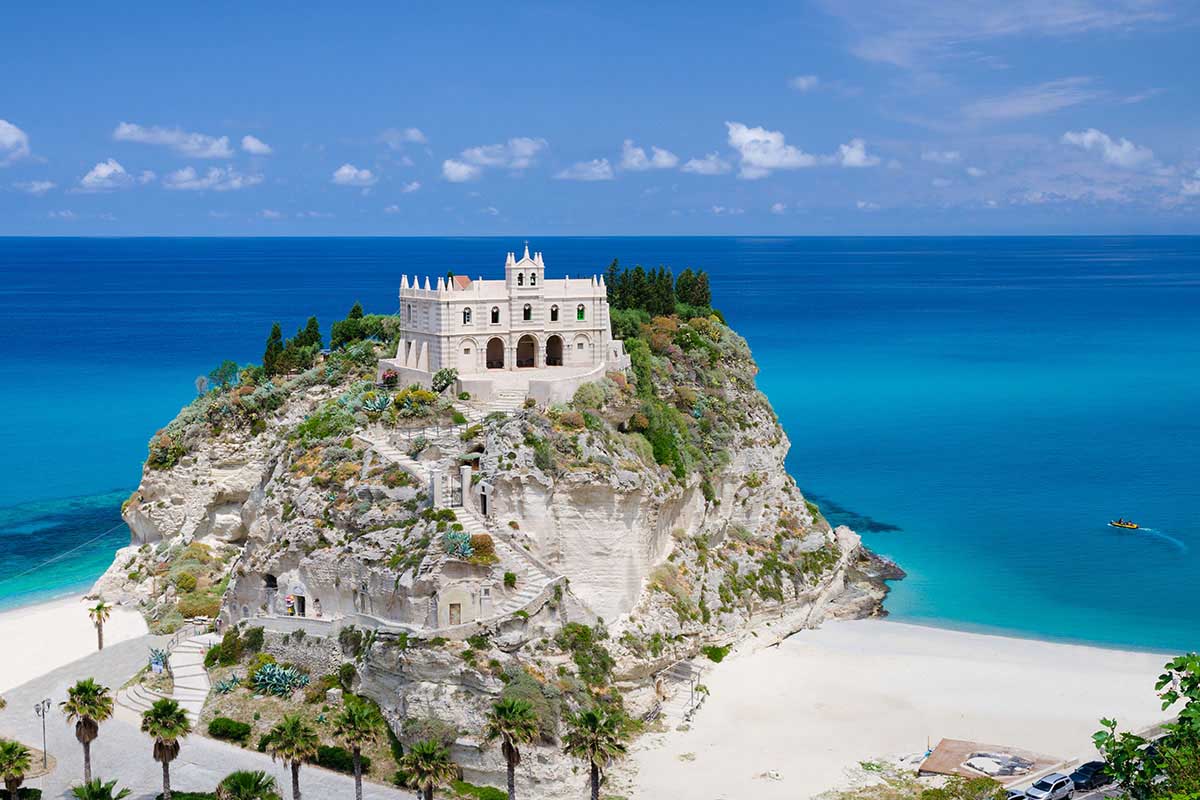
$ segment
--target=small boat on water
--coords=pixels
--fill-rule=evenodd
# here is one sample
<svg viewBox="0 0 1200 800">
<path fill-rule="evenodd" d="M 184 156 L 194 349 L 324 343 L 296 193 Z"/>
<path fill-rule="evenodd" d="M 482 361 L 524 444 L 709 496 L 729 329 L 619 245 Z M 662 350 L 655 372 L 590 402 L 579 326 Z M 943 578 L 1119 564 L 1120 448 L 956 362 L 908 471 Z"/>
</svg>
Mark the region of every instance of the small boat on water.
<svg viewBox="0 0 1200 800">
<path fill-rule="evenodd" d="M 1121 518 L 1117 518 L 1119 519 L 1108 522 L 1109 526 L 1122 529 L 1133 530 L 1139 529 L 1139 525 L 1132 521 Z"/>
</svg>

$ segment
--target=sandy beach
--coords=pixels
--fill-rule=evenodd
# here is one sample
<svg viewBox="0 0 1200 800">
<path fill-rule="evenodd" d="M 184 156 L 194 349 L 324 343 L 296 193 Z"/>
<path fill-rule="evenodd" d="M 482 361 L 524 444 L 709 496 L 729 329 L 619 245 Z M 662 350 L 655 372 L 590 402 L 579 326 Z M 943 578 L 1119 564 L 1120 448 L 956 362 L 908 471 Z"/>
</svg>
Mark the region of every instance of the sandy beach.
<svg viewBox="0 0 1200 800">
<path fill-rule="evenodd" d="M 5 692 L 53 669 L 95 652 L 97 645 L 96 632 L 86 610 L 96 601 L 85 601 L 81 594 L 45 603 L 17 608 L 0 613 L 0 691 Z M 147 629 L 141 613 L 116 606 L 104 629 L 105 644 L 112 644 L 145 634 Z"/>
<path fill-rule="evenodd" d="M 806 798 L 842 784 L 848 771 L 862 761 L 916 754 L 945 737 L 1018 747 L 1065 758 L 1091 754 L 1090 737 L 1102 715 L 1115 715 L 1126 727 L 1142 727 L 1163 719 L 1152 686 L 1168 656 L 968 633 L 876 620 L 826 623 L 821 629 L 803 632 L 774 647 L 733 655 L 703 677 L 712 694 L 687 731 L 646 736 L 636 747 L 629 766 L 637 798 L 688 797 L 698 800 Z M 761 777 L 772 770 L 779 779 Z"/>
</svg>

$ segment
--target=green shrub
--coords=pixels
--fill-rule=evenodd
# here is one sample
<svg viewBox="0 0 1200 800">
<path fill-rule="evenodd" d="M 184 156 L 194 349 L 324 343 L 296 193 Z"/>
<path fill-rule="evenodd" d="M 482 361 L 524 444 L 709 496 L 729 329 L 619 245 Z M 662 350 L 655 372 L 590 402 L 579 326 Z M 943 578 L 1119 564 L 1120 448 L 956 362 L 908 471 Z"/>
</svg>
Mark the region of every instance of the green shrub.
<svg viewBox="0 0 1200 800">
<path fill-rule="evenodd" d="M 338 674 L 338 678 L 341 688 L 346 691 L 350 690 L 357 675 L 357 669 L 353 663 L 346 662 L 339 667 Z"/>
<path fill-rule="evenodd" d="M 517 576 L 514 572 L 506 571 L 503 577 L 503 581 L 505 586 L 510 589 L 515 587 L 517 582 Z"/>
<path fill-rule="evenodd" d="M 598 382 L 589 382 L 580 386 L 574 394 L 572 401 L 573 405 L 579 408 L 598 409 L 605 405 L 606 397 L 604 389 Z"/>
<path fill-rule="evenodd" d="M 307 447 L 324 440 L 348 435 L 355 430 L 356 424 L 352 414 L 335 401 L 329 401 L 299 424 L 293 434 Z"/>
<path fill-rule="evenodd" d="M 248 653 L 258 653 L 262 649 L 264 642 L 264 629 L 261 627 L 252 627 L 247 629 L 241 640 L 244 651 Z"/>
<path fill-rule="evenodd" d="M 184 618 L 202 617 L 215 618 L 220 612 L 220 599 L 204 593 L 194 592 L 179 598 L 176 605 L 179 612 Z"/>
<path fill-rule="evenodd" d="M 723 660 L 730 651 L 731 647 L 727 646 L 708 645 L 701 648 L 701 652 L 712 662 L 719 663 Z"/>
<path fill-rule="evenodd" d="M 191 573 L 185 572 L 176 576 L 175 581 L 175 585 L 180 592 L 187 593 L 195 590 L 197 583 L 197 579 L 195 575 Z"/>
<path fill-rule="evenodd" d="M 456 369 L 452 368 L 442 368 L 433 374 L 431 381 L 433 391 L 439 394 L 452 384 L 458 380 L 458 373 Z"/>
<path fill-rule="evenodd" d="M 466 391 L 463 391 L 458 394 L 458 399 L 462 401 L 468 401 L 471 397 L 470 393 Z"/>
<path fill-rule="evenodd" d="M 221 643 L 213 648 L 218 654 L 218 661 L 223 666 L 231 666 L 239 661 L 243 652 L 243 644 L 237 628 L 229 628 L 223 636 Z"/>
<path fill-rule="evenodd" d="M 458 796 L 475 800 L 507 800 L 508 796 L 506 792 L 495 787 L 474 785 L 464 781 L 459 780 L 451 783 L 451 788 Z"/>
<path fill-rule="evenodd" d="M 591 686 L 604 686 L 609 682 L 615 664 L 613 658 L 601 642 L 608 637 L 602 626 L 591 627 L 578 623 L 567 623 L 556 636 L 555 640 L 559 647 L 570 652 L 579 672 L 579 677 Z"/>
<path fill-rule="evenodd" d="M 208 735 L 213 738 L 244 744 L 248 741 L 252 730 L 251 725 L 224 717 L 216 717 L 208 725 Z"/>
<path fill-rule="evenodd" d="M 319 746 L 316 762 L 321 767 L 348 774 L 353 774 L 354 770 L 352 752 L 340 746 L 323 746 Z M 368 756 L 361 756 L 361 764 L 363 773 L 369 772 L 371 760 Z"/>
<path fill-rule="evenodd" d="M 454 424 L 459 425 L 463 425 L 467 423 L 467 417 L 463 413 L 456 409 L 451 411 L 451 418 Z"/>
</svg>

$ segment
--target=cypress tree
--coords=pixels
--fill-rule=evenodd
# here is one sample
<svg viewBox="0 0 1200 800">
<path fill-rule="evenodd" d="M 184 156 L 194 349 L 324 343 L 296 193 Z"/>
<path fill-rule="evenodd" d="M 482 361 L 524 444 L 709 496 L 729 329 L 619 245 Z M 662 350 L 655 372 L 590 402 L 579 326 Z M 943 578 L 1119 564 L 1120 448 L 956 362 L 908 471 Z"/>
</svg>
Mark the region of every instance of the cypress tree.
<svg viewBox="0 0 1200 800">
<path fill-rule="evenodd" d="M 711 307 L 712 301 L 710 288 L 707 273 L 703 271 L 699 271 L 696 276 L 692 291 L 693 298 L 690 304 L 700 307 Z"/>
<path fill-rule="evenodd" d="M 351 309 L 348 315 L 347 319 L 361 319 L 364 315 L 363 309 L 360 303 L 356 302 Z"/>
<path fill-rule="evenodd" d="M 299 331 L 296 336 L 297 344 L 301 346 L 308 346 L 315 345 L 319 348 L 323 344 L 318 321 L 315 316 L 310 316 L 304 328 Z"/>
<path fill-rule="evenodd" d="M 606 271 L 605 279 L 606 283 L 607 299 L 611 307 L 618 308 L 623 307 L 618 303 L 617 294 L 617 287 L 620 273 L 619 269 L 618 260 L 614 258 Z"/>
<path fill-rule="evenodd" d="M 690 268 L 686 268 L 678 277 L 676 281 L 675 288 L 676 298 L 680 303 L 691 304 L 696 279 L 694 273 Z"/>
<path fill-rule="evenodd" d="M 648 308 L 647 302 L 649 297 L 647 273 L 641 265 L 637 265 L 629 277 L 624 300 L 626 308 Z"/>
<path fill-rule="evenodd" d="M 284 350 L 280 324 L 275 321 L 267 341 L 263 359 L 263 367 L 266 375 L 272 375 L 276 374 L 279 367 L 279 361 Z"/>
</svg>

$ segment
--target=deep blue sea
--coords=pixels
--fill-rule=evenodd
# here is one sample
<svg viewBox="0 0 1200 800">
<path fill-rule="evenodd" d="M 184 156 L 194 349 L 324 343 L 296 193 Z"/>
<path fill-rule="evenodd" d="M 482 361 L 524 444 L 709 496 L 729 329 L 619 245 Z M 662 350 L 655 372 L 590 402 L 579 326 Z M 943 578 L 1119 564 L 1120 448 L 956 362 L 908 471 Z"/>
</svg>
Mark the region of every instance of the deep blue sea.
<svg viewBox="0 0 1200 800">
<path fill-rule="evenodd" d="M 1200 648 L 1200 246 L 1200 238 L 1125 238 L 545 238 L 530 243 L 545 253 L 549 275 L 600 273 L 614 256 L 624 264 L 702 268 L 710 272 L 716 303 L 750 342 L 762 369 L 760 379 L 793 442 L 788 469 L 834 521 L 856 526 L 873 548 L 897 560 L 910 575 L 894 587 L 887 609 L 905 621 L 1171 651 Z M 272 321 L 290 334 L 313 312 L 327 328 L 357 300 L 374 312 L 394 312 L 400 274 L 501 275 L 505 251 L 521 249 L 519 239 L 0 239 L 0 470 L 0 606 L 25 603 L 88 585 L 128 538 L 118 516 L 119 503 L 137 484 L 147 438 L 193 396 L 193 380 L 223 359 L 258 362 Z M 1132 535 L 1105 526 L 1116 515 L 1135 518 L 1148 529 Z"/>
</svg>

